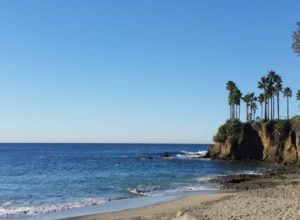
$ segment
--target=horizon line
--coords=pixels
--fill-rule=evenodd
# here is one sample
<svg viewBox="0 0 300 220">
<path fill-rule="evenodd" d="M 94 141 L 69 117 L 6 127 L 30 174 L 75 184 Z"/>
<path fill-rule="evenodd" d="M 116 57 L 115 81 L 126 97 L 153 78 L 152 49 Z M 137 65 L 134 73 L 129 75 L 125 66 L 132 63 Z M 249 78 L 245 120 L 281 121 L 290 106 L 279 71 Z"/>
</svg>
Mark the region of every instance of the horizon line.
<svg viewBox="0 0 300 220">
<path fill-rule="evenodd" d="M 208 145 L 212 143 L 187 143 L 181 142 L 177 143 L 171 142 L 0 142 L 0 144 L 146 144 L 152 145 L 167 144 L 178 145 L 182 144 L 189 145 Z"/>
</svg>

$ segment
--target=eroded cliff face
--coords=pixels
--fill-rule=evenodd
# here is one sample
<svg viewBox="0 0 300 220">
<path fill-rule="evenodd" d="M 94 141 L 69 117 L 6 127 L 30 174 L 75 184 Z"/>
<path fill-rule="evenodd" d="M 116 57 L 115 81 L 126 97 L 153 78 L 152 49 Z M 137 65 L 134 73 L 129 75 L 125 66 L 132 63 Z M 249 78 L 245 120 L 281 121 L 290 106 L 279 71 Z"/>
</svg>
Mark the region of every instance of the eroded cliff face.
<svg viewBox="0 0 300 220">
<path fill-rule="evenodd" d="M 223 143 L 218 143 L 209 146 L 208 152 L 207 156 L 214 159 L 233 160 L 257 160 L 270 162 L 287 163 L 293 163 L 300 162 L 300 119 L 292 123 L 288 129 L 284 130 L 277 129 L 273 122 L 263 122 L 244 125 L 240 134 L 239 137 L 228 136 Z"/>
</svg>

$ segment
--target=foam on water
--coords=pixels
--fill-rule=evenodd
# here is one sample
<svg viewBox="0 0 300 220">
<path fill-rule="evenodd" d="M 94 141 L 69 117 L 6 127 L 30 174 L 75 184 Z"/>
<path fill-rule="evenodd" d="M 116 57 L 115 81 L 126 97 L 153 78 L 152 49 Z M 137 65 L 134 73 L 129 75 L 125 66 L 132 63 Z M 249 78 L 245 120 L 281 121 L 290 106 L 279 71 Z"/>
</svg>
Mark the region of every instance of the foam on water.
<svg viewBox="0 0 300 220">
<path fill-rule="evenodd" d="M 211 186 L 205 185 L 191 185 L 189 186 L 183 186 L 175 188 L 165 189 L 161 189 L 157 187 L 155 188 L 147 187 L 149 188 L 139 188 L 129 189 L 129 191 L 133 194 L 143 196 L 152 197 L 165 196 L 169 195 L 178 194 L 195 191 L 209 191 L 218 190 L 218 189 L 210 185 Z"/>
<path fill-rule="evenodd" d="M 193 152 L 181 151 L 180 154 L 178 154 L 177 153 L 176 158 L 183 159 L 198 159 L 204 157 L 207 153 L 207 151 L 199 151 Z"/>
<path fill-rule="evenodd" d="M 90 199 L 85 199 L 78 201 L 64 203 L 58 204 L 40 205 L 36 206 L 15 206 L 14 207 L 13 202 L 7 202 L 0 205 L 0 217 L 6 217 L 22 215 L 33 215 L 44 214 L 54 212 L 67 210 L 71 209 L 84 207 L 88 206 L 99 205 L 105 203 L 109 201 L 108 199 L 102 199 L 88 198 Z"/>
<path fill-rule="evenodd" d="M 229 175 L 255 175 L 259 176 L 263 175 L 263 174 L 265 170 L 262 170 L 259 169 L 255 170 L 247 170 L 238 172 L 232 171 L 230 171 L 230 170 L 223 174 L 217 174 L 204 176 L 198 177 L 195 179 L 199 182 L 201 182 L 205 183 L 210 181 L 211 180 L 216 179 L 220 177 L 223 177 Z"/>
</svg>

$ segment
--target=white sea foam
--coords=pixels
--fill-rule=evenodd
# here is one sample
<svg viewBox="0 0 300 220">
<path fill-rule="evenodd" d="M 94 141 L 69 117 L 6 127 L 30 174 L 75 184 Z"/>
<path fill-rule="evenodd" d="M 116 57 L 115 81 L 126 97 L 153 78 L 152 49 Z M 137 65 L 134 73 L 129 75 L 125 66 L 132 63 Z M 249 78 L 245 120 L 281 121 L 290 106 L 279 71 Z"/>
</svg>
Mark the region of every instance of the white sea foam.
<svg viewBox="0 0 300 220">
<path fill-rule="evenodd" d="M 185 151 L 181 151 L 179 155 L 178 153 L 176 156 L 176 158 L 183 159 L 196 159 L 204 157 L 207 153 L 207 151 L 201 151 L 191 152 Z"/>
<path fill-rule="evenodd" d="M 173 189 L 167 190 L 166 189 L 166 194 L 171 194 L 187 192 L 196 191 L 202 191 L 213 190 L 217 190 L 217 189 L 212 187 L 201 185 L 192 185 L 190 186 L 186 186 Z"/>
<path fill-rule="evenodd" d="M 12 206 L 12 203 L 5 203 L 0 205 L 0 217 L 5 217 L 23 215 L 33 215 L 44 214 L 59 211 L 67 210 L 71 209 L 78 208 L 95 205 L 99 205 L 105 203 L 109 201 L 108 199 L 98 199 L 91 198 L 87 199 L 84 199 L 79 201 L 63 203 L 61 204 L 54 204 L 35 206 Z"/>
<path fill-rule="evenodd" d="M 185 186 L 168 189 L 157 189 L 153 190 L 145 189 L 130 189 L 129 191 L 134 194 L 143 196 L 152 197 L 156 197 L 170 195 L 183 193 L 187 192 L 198 191 L 217 190 L 217 188 L 209 187 L 211 186 L 197 185 L 191 185 L 189 186 Z"/>
<path fill-rule="evenodd" d="M 263 172 L 259 170 L 245 170 L 247 171 L 236 172 L 238 173 L 234 173 L 232 174 L 239 175 L 244 175 L 242 174 L 249 175 L 263 175 Z"/>
<path fill-rule="evenodd" d="M 0 207 L 8 207 L 12 205 L 14 203 L 12 201 L 8 201 L 3 203 L 0 205 Z"/>
<path fill-rule="evenodd" d="M 200 182 L 207 182 L 211 180 L 215 179 L 223 175 L 209 175 L 211 176 L 207 176 L 197 177 L 196 180 Z"/>
<path fill-rule="evenodd" d="M 220 177 L 224 177 L 228 175 L 255 175 L 259 176 L 264 174 L 263 173 L 261 170 L 248 170 L 244 171 L 241 171 L 237 172 L 233 171 L 229 171 L 225 174 L 217 174 L 205 176 L 197 177 L 196 180 L 200 182 L 209 182 L 211 180 L 216 179 Z"/>
<path fill-rule="evenodd" d="M 133 194 L 144 196 L 152 196 L 152 195 L 151 191 L 149 191 L 138 189 L 130 189 L 129 191 Z"/>
</svg>

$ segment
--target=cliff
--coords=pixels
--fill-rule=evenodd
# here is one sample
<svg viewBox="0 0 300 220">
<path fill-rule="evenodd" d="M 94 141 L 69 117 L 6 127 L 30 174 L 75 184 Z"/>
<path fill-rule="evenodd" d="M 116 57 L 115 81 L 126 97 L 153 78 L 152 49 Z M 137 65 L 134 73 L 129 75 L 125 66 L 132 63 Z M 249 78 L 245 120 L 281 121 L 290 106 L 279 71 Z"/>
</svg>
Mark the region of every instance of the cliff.
<svg viewBox="0 0 300 220">
<path fill-rule="evenodd" d="M 242 123 L 238 121 L 227 121 L 226 124 L 221 126 L 217 134 L 214 138 L 215 144 L 209 146 L 207 156 L 214 159 L 233 160 L 257 160 L 271 162 L 286 163 L 293 163 L 300 162 L 300 117 L 290 120 L 270 121 L 264 122 Z"/>
</svg>

